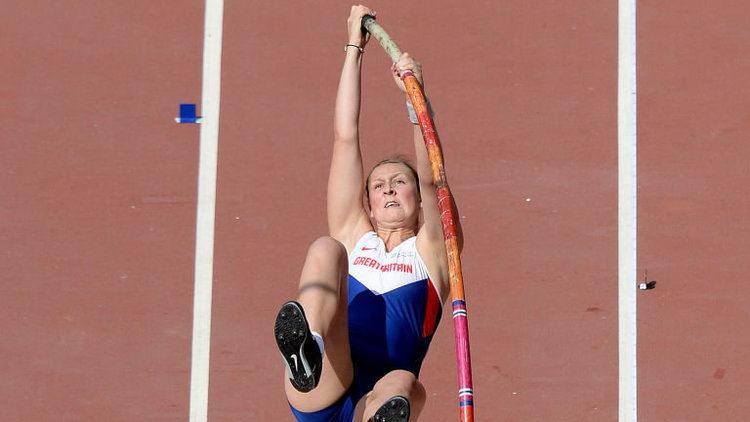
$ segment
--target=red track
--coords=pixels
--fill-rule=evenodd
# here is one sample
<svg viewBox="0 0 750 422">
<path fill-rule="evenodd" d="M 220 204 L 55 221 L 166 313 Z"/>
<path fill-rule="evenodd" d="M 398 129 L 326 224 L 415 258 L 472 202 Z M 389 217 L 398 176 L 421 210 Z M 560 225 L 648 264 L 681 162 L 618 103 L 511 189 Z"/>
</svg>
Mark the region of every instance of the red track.
<svg viewBox="0 0 750 422">
<path fill-rule="evenodd" d="M 4 6 L 0 45 L 3 55 L 1 99 L 0 264 L 4 280 L 0 286 L 0 407 L 5 421 L 185 421 L 188 409 L 198 127 L 173 122 L 179 102 L 199 102 L 203 19 L 201 2 L 171 9 L 157 1 L 134 5 L 86 0 L 72 6 L 35 0 Z M 425 5 L 390 1 L 371 4 L 401 47 L 422 61 L 466 238 L 462 262 L 471 317 L 472 359 L 478 421 L 613 421 L 617 419 L 616 1 L 584 0 L 571 9 L 558 1 L 506 1 L 472 9 L 443 0 Z M 643 421 L 750 420 L 748 284 L 750 269 L 748 134 L 750 127 L 750 5 L 729 0 L 710 8 L 705 1 L 677 2 L 639 1 L 639 269 L 658 281 L 656 290 L 639 291 L 639 415 Z M 281 388 L 282 366 L 271 339 L 272 319 L 279 304 L 293 295 L 308 242 L 326 231 L 323 202 L 332 134 L 332 108 L 343 52 L 347 3 L 256 7 L 246 2 L 227 2 L 225 21 L 209 419 L 213 421 L 292 420 Z M 401 96 L 392 84 L 386 55 L 369 50 L 364 59 L 362 130 L 366 167 L 392 152 L 409 152 L 411 130 Z M 421 377 L 429 392 L 424 421 L 456 420 L 453 337 L 448 306 Z"/>
</svg>

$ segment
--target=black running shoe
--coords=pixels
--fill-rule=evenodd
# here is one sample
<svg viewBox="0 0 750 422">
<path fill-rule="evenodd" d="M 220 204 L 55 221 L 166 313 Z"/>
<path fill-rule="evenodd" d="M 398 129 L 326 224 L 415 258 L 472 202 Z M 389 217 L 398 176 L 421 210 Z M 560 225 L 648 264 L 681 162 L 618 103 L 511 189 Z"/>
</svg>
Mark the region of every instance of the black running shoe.
<svg viewBox="0 0 750 422">
<path fill-rule="evenodd" d="M 286 365 L 287 371 L 291 384 L 300 392 L 309 392 L 317 386 L 320 380 L 322 365 L 322 356 L 319 348 L 310 331 L 302 306 L 297 301 L 291 301 L 283 304 L 276 318 L 274 334 L 278 346 Z"/>
<path fill-rule="evenodd" d="M 408 422 L 410 415 L 410 405 L 407 399 L 402 396 L 394 396 L 381 406 L 372 418 L 370 418 L 368 422 Z"/>
</svg>

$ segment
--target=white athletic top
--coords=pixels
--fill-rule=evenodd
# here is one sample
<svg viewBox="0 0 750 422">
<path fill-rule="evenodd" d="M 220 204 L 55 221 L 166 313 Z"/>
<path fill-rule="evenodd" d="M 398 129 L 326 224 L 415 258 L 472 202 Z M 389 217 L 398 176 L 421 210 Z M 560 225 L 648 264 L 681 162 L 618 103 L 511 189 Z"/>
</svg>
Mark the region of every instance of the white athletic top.
<svg viewBox="0 0 750 422">
<path fill-rule="evenodd" d="M 371 231 L 361 237 L 349 256 L 349 274 L 372 291 L 379 294 L 387 293 L 411 283 L 429 279 L 439 298 L 441 289 L 433 282 L 423 261 L 416 248 L 416 235 L 404 241 L 389 252 L 387 252 L 384 242 L 375 232 Z"/>
</svg>

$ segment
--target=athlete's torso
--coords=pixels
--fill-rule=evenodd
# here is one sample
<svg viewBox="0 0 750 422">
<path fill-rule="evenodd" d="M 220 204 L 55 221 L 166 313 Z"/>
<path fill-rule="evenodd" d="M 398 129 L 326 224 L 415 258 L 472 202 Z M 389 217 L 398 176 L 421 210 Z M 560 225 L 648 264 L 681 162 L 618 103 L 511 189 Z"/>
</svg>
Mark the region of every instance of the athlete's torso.
<svg viewBox="0 0 750 422">
<path fill-rule="evenodd" d="M 358 373 L 377 378 L 395 369 L 406 369 L 417 375 L 441 316 L 440 293 L 430 278 L 425 264 L 416 249 L 416 236 L 408 239 L 387 253 L 384 242 L 373 232 L 367 232 L 355 245 L 349 256 L 348 315 L 351 352 L 356 377 Z"/>
</svg>

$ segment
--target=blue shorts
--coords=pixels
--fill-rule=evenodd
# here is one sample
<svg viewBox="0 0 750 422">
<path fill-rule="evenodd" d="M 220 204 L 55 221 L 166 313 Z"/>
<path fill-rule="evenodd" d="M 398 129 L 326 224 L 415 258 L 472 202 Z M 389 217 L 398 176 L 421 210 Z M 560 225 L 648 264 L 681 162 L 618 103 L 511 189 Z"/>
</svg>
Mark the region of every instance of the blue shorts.
<svg viewBox="0 0 750 422">
<path fill-rule="evenodd" d="M 339 400 L 327 407 L 321 410 L 313 412 L 302 412 L 296 409 L 290 404 L 290 408 L 295 417 L 298 422 L 353 422 L 355 408 L 357 403 L 351 393 L 351 388 L 342 395 Z"/>
<path fill-rule="evenodd" d="M 377 381 L 384 375 L 378 372 L 372 372 L 360 367 L 355 366 L 352 384 L 336 402 L 321 410 L 313 412 L 301 412 L 290 405 L 291 410 L 298 422 L 353 422 L 355 408 L 359 400 L 372 390 Z"/>
</svg>

